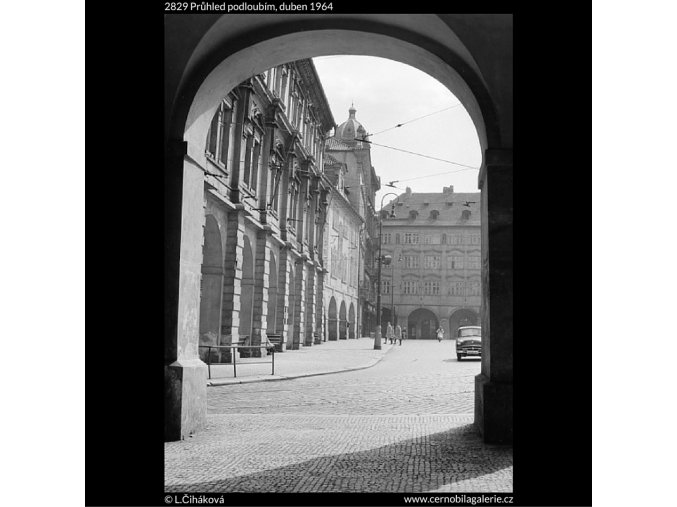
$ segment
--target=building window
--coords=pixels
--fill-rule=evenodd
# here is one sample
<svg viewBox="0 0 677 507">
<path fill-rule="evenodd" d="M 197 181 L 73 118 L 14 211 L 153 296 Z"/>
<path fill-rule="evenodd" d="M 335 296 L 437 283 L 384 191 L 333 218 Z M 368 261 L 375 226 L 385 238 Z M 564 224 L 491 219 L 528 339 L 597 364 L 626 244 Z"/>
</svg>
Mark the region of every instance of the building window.
<svg viewBox="0 0 677 507">
<path fill-rule="evenodd" d="M 292 229 L 296 229 L 296 224 L 298 201 L 298 186 L 295 181 L 290 183 L 289 213 L 288 216 L 289 220 L 287 226 L 287 227 Z"/>
<path fill-rule="evenodd" d="M 381 281 L 382 287 L 382 294 L 390 294 L 391 287 L 391 283 L 390 280 L 383 280 Z"/>
<path fill-rule="evenodd" d="M 480 282 L 476 280 L 475 280 L 468 282 L 468 295 L 473 296 L 479 296 L 480 294 Z"/>
<path fill-rule="evenodd" d="M 470 236 L 470 240 L 471 244 L 475 245 L 479 245 L 480 243 L 480 235 L 478 234 L 474 234 Z"/>
<path fill-rule="evenodd" d="M 424 238 L 424 244 L 440 244 L 440 236 L 436 234 L 432 234 L 434 235 L 425 235 Z"/>
<path fill-rule="evenodd" d="M 403 282 L 403 294 L 408 295 L 413 295 L 417 294 L 417 282 L 415 281 L 407 281 Z"/>
<path fill-rule="evenodd" d="M 481 258 L 478 256 L 469 256 L 467 260 L 467 268 L 470 269 L 481 269 Z"/>
<path fill-rule="evenodd" d="M 451 282 L 449 285 L 450 295 L 459 296 L 460 296 L 464 295 L 465 291 L 465 282 L 461 281 L 454 281 L 456 282 Z"/>
<path fill-rule="evenodd" d="M 251 186 L 250 185 L 252 165 L 252 157 L 254 140 L 253 135 L 249 135 L 245 134 L 242 139 L 242 145 L 245 146 L 245 150 L 241 150 L 240 164 L 243 169 L 243 176 L 242 180 L 247 187 Z"/>
<path fill-rule="evenodd" d="M 419 263 L 419 256 L 405 256 L 404 259 L 404 267 L 407 268 L 418 268 L 420 264 Z"/>
<path fill-rule="evenodd" d="M 425 281 L 424 284 L 424 291 L 425 295 L 439 295 L 440 291 L 440 285 L 439 281 Z"/>
<path fill-rule="evenodd" d="M 440 258 L 439 256 L 425 256 L 424 259 L 424 269 L 438 269 L 441 267 Z"/>
<path fill-rule="evenodd" d="M 208 135 L 208 139 L 206 151 L 208 156 L 220 164 L 227 169 L 232 166 L 233 148 L 236 129 L 234 124 L 237 107 L 237 100 L 232 100 L 232 107 L 227 100 L 222 102 L 213 118 Z"/>
<path fill-rule="evenodd" d="M 417 233 L 404 233 L 404 243 L 407 244 L 418 244 L 419 242 L 419 234 Z"/>
<path fill-rule="evenodd" d="M 447 258 L 448 265 L 448 269 L 463 269 L 464 267 L 464 257 L 462 256 L 451 256 Z"/>
<path fill-rule="evenodd" d="M 289 102 L 287 92 L 288 73 L 287 69 L 284 65 L 282 68 L 282 79 L 280 93 L 280 97 L 288 111 L 289 106 Z"/>
<path fill-rule="evenodd" d="M 389 233 L 384 233 L 383 236 L 383 244 L 390 244 L 391 240 L 391 234 Z"/>
</svg>

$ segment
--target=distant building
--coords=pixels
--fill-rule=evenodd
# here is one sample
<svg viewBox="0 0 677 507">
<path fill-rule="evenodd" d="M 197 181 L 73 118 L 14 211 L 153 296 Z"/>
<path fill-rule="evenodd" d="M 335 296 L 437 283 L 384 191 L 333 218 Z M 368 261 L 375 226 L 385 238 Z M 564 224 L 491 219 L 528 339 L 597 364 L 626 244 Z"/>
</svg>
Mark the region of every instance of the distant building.
<svg viewBox="0 0 677 507">
<path fill-rule="evenodd" d="M 349 201 L 345 187 L 345 178 L 348 171 L 346 164 L 337 161 L 330 155 L 326 153 L 324 166 L 325 176 L 333 185 L 327 209 L 327 220 L 325 224 L 323 257 L 325 270 L 324 285 L 324 301 L 326 306 L 325 319 L 325 333 L 328 340 L 359 338 L 357 325 L 359 308 L 358 284 L 360 279 L 359 238 L 364 221 Z"/>
<path fill-rule="evenodd" d="M 355 332 L 359 336 L 367 336 L 375 330 L 377 278 L 374 260 L 378 250 L 375 198 L 375 194 L 380 188 L 380 181 L 371 162 L 370 144 L 366 142 L 367 134 L 366 130 L 356 118 L 356 109 L 351 105 L 348 119 L 336 127 L 334 135 L 327 139 L 325 145 L 325 176 L 330 177 L 334 188 L 339 189 L 329 208 L 338 221 L 337 227 L 343 227 L 343 232 L 339 233 L 341 238 L 353 238 L 348 241 L 341 239 L 342 248 L 339 258 L 345 258 L 352 273 L 356 274 L 357 280 L 352 280 L 359 285 Z M 325 305 L 330 305 L 332 296 L 337 292 L 331 279 L 325 285 Z M 326 306 L 327 322 L 333 326 L 334 311 L 332 306 Z M 329 236 L 337 234 L 333 221 L 325 233 L 325 242 L 329 242 Z M 341 301 L 335 300 L 338 307 L 338 321 L 340 325 L 348 327 L 341 318 Z M 352 301 L 353 291 L 344 299 Z M 350 316 L 350 309 L 348 309 L 348 322 L 355 322 Z"/>
<path fill-rule="evenodd" d="M 480 193 L 455 193 L 451 185 L 443 188 L 443 193 L 412 193 L 410 188 L 386 205 L 380 213 L 383 221 L 382 254 L 392 256 L 392 263 L 382 268 L 381 306 L 383 328 L 388 321 L 397 321 L 406 331 L 410 339 L 432 339 L 439 324 L 445 329 L 445 338 L 453 336 L 460 325 L 479 325 L 481 293 Z M 395 218 L 387 217 L 393 211 Z"/>
</svg>

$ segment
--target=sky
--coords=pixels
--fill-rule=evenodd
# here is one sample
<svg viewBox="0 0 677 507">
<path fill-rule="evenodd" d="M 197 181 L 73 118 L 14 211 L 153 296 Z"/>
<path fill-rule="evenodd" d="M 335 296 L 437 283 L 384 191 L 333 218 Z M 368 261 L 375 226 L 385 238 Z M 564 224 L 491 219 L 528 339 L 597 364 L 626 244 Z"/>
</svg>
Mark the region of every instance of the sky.
<svg viewBox="0 0 677 507">
<path fill-rule="evenodd" d="M 337 126 L 347 120 L 351 102 L 356 110 L 356 118 L 372 136 L 372 142 L 478 168 L 472 169 L 398 151 L 373 144 L 371 151 L 372 164 L 381 180 L 382 189 L 377 193 L 376 203 L 379 208 L 381 200 L 388 192 L 403 193 L 408 185 L 413 192 L 441 192 L 444 186 L 453 185 L 455 192 L 478 192 L 477 179 L 481 162 L 481 151 L 476 130 L 468 113 L 453 94 L 433 77 L 408 65 L 382 58 L 362 56 L 326 56 L 313 59 Z M 377 133 L 431 113 L 437 113 L 382 133 Z M 385 187 L 386 183 L 396 180 L 395 188 Z M 383 202 L 388 203 L 394 196 L 387 196 Z"/>
</svg>

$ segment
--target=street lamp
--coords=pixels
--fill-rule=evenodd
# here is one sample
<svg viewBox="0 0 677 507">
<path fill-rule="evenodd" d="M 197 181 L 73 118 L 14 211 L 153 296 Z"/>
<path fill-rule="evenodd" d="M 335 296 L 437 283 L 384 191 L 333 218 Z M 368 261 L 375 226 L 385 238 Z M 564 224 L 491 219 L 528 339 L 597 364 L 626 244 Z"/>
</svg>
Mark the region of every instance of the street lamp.
<svg viewBox="0 0 677 507">
<path fill-rule="evenodd" d="M 394 195 L 396 199 L 400 196 L 394 193 L 388 193 L 382 196 L 379 214 L 379 244 L 378 267 L 377 279 L 378 281 L 377 302 L 376 315 L 377 320 L 374 345 L 374 349 L 381 350 L 381 284 L 382 266 L 384 263 L 389 264 L 392 259 L 391 256 L 382 256 L 382 226 L 383 220 L 382 211 L 384 198 L 390 195 Z M 394 218 L 395 216 L 393 203 L 389 217 Z"/>
<path fill-rule="evenodd" d="M 391 305 L 392 311 L 393 327 L 395 327 L 397 323 L 397 317 L 394 302 L 394 293 L 395 281 L 394 272 L 395 264 L 393 261 L 392 265 L 392 269 L 390 289 L 391 293 Z M 398 261 L 398 263 L 402 262 L 403 258 L 401 252 Z"/>
</svg>

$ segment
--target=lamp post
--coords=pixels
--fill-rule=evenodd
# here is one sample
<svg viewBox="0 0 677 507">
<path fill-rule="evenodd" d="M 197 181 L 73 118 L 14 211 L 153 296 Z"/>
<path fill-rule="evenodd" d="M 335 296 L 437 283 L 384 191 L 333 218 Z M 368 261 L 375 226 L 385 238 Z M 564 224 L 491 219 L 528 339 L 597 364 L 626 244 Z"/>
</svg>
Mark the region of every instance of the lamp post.
<svg viewBox="0 0 677 507">
<path fill-rule="evenodd" d="M 393 327 L 395 327 L 397 323 L 397 317 L 394 302 L 394 291 L 395 283 L 394 272 L 395 264 L 393 261 L 392 265 L 391 286 L 390 288 L 391 292 L 391 303 L 393 323 Z M 403 261 L 401 252 L 397 262 L 399 263 Z"/>
<path fill-rule="evenodd" d="M 394 193 L 388 193 L 382 196 L 380 209 L 379 212 L 379 246 L 377 282 L 378 288 L 377 294 L 376 323 L 376 329 L 374 345 L 374 349 L 379 350 L 381 349 L 381 285 L 382 265 L 385 260 L 382 254 L 382 225 L 383 221 L 382 212 L 384 198 L 390 195 L 394 195 L 396 199 L 400 196 Z M 390 218 L 394 218 L 394 202 L 390 214 Z M 391 259 L 389 255 L 387 261 L 389 263 Z"/>
</svg>

